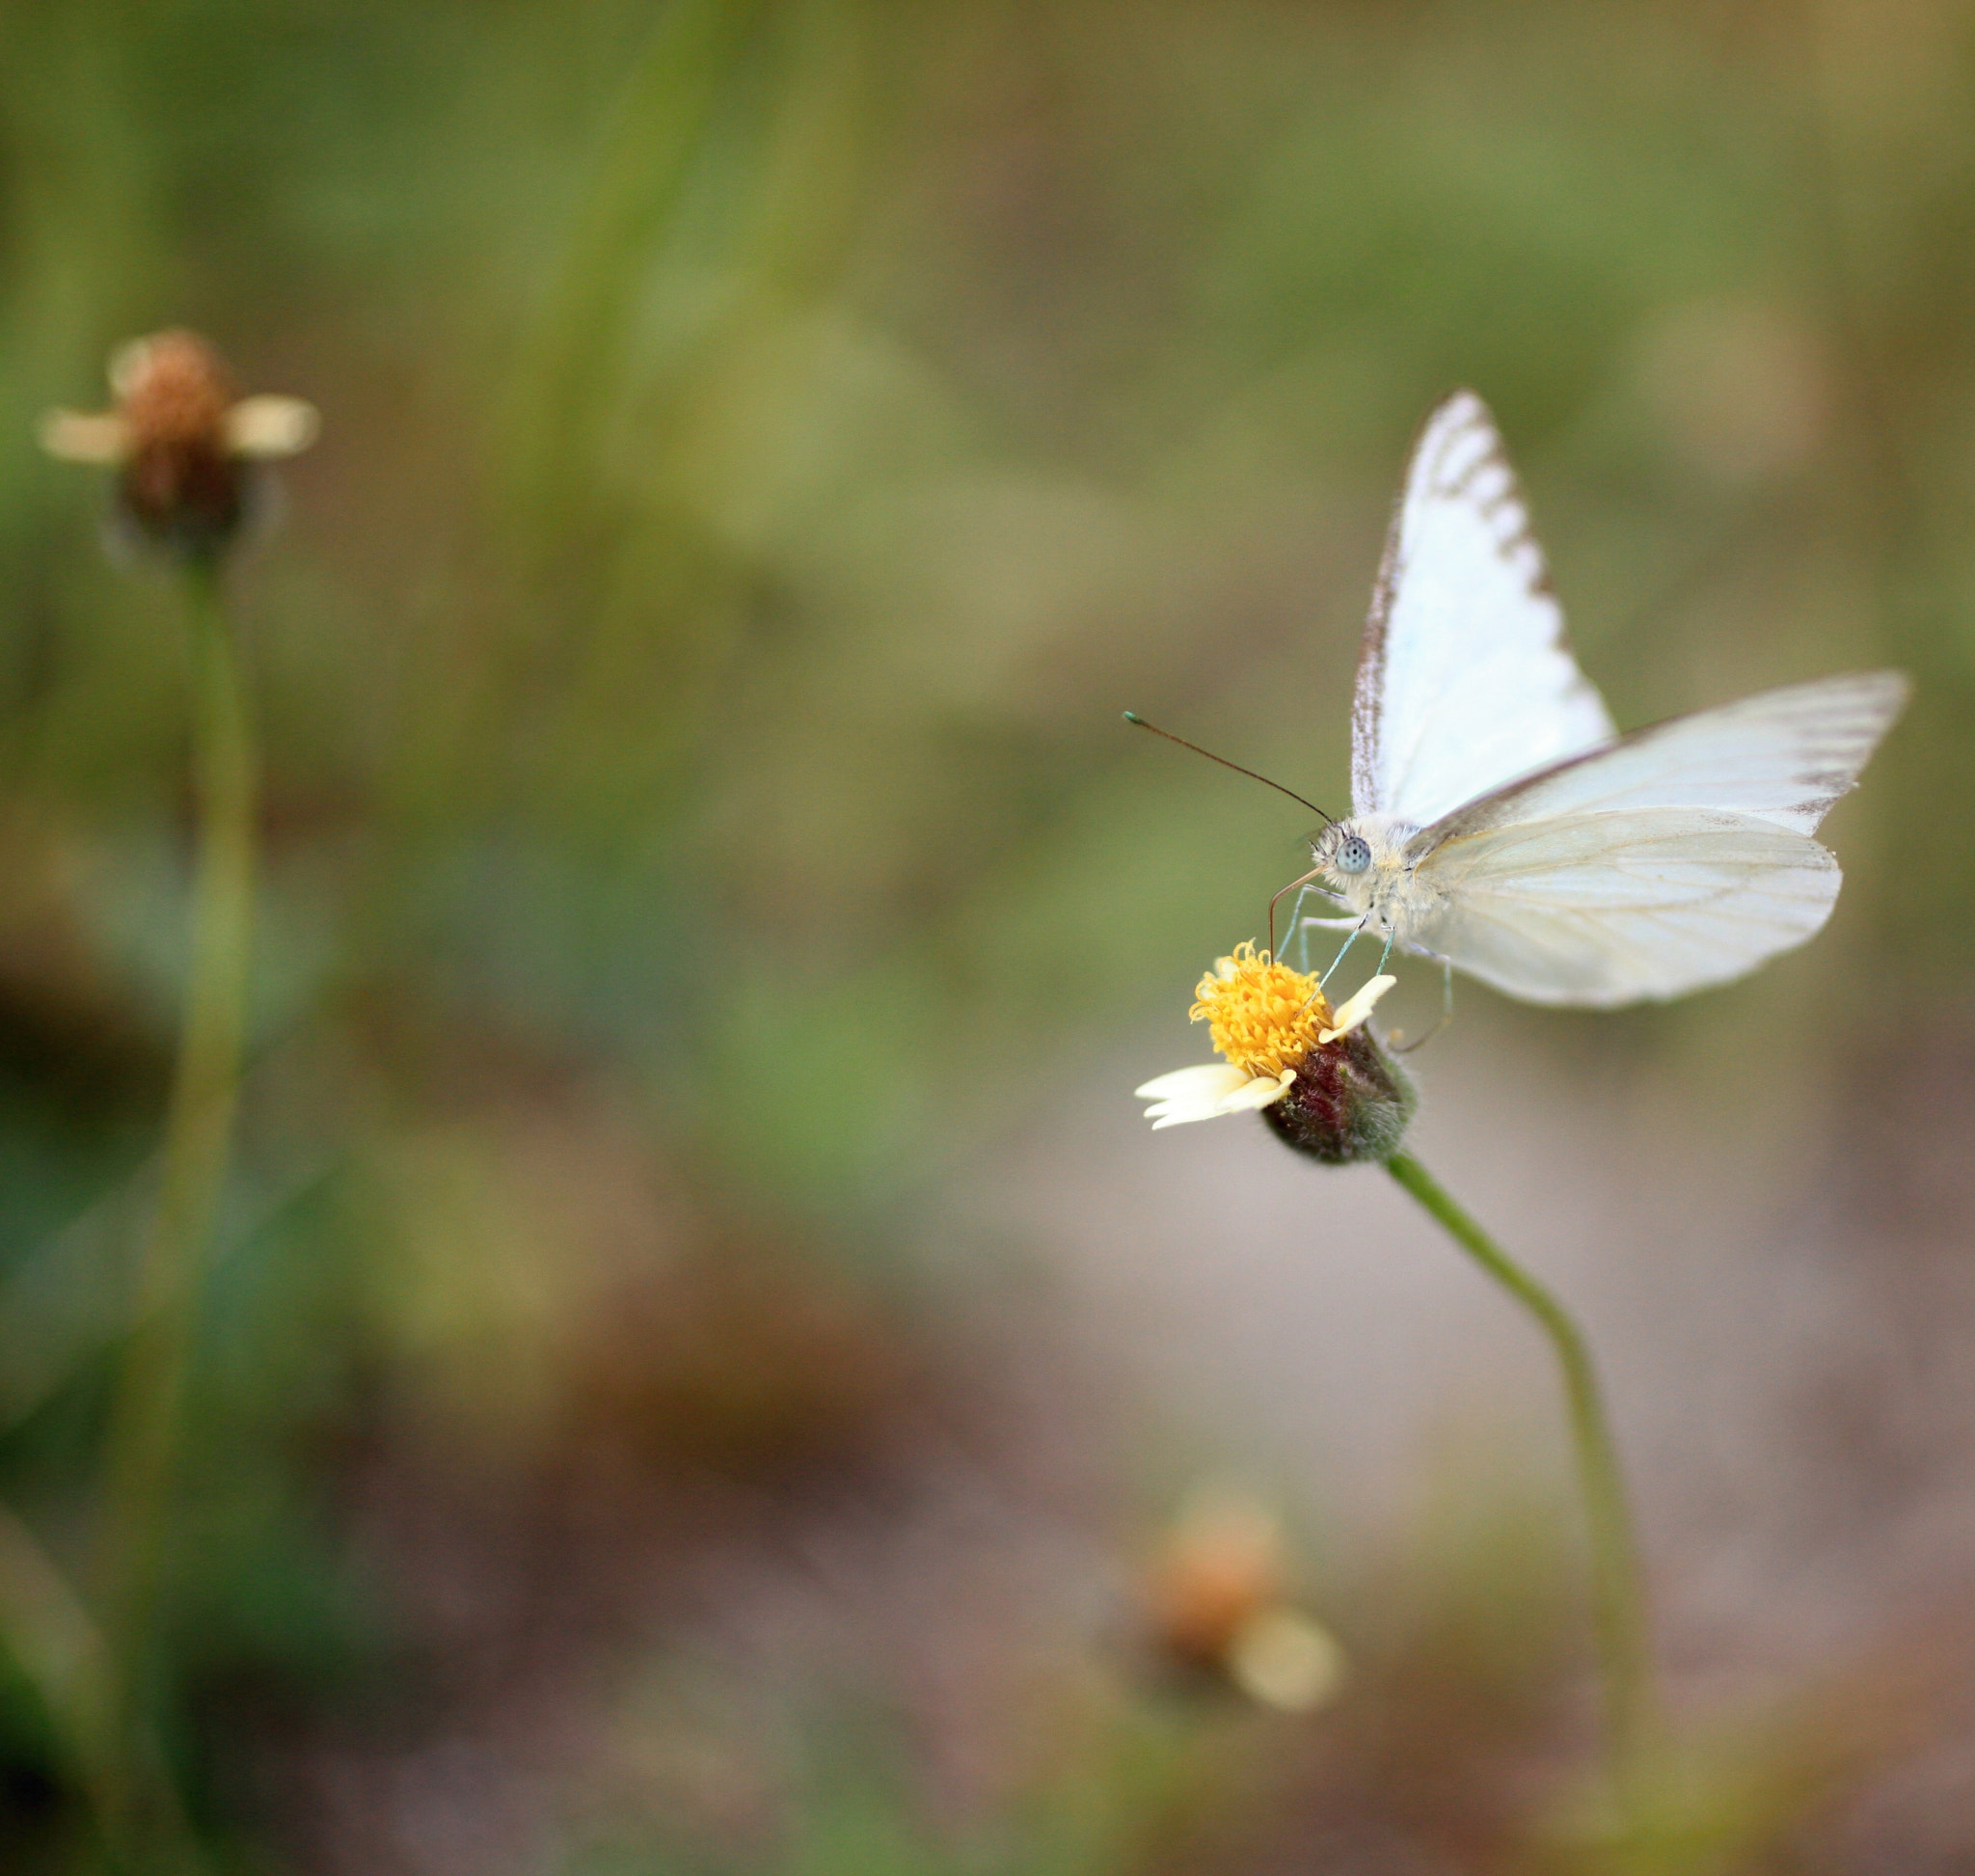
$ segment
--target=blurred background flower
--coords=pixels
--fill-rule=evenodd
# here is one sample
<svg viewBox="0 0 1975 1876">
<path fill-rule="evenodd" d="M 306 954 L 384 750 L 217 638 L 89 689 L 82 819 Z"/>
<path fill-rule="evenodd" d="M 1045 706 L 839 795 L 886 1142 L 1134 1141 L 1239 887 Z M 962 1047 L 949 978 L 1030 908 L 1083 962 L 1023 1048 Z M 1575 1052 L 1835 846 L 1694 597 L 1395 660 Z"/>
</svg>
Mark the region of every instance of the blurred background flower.
<svg viewBox="0 0 1975 1876">
<path fill-rule="evenodd" d="M 198 335 L 180 329 L 131 341 L 115 351 L 108 369 L 116 409 L 92 415 L 57 409 L 43 419 L 40 433 L 43 448 L 58 458 L 117 468 L 117 521 L 133 534 L 194 560 L 217 557 L 266 498 L 254 465 L 297 454 L 314 441 L 319 415 L 302 399 L 280 395 L 240 396 L 220 358 Z"/>
<path fill-rule="evenodd" d="M 1635 1471 L 1685 1773 L 1671 1869 L 1950 1872 L 1975 1860 L 1975 1386 L 1971 1377 L 1975 585 L 1975 43 L 1962 7 L 1364 6 L 1186 0 L 924 10 L 877 0 L 75 5 L 0 18 L 0 1504 L 84 1591 L 109 1380 L 126 1336 L 181 980 L 190 854 L 181 692 L 153 595 L 101 564 L 95 492 L 36 449 L 41 411 L 94 408 L 110 348 L 180 319 L 214 337 L 246 387 L 305 391 L 328 421 L 285 476 L 291 513 L 234 591 L 267 742 L 259 940 L 242 1128 L 203 1313 L 159 1688 L 172 1775 L 215 1859 L 301 1872 L 1441 1871 L 1570 1865 L 1594 1712 L 1560 1439 L 1541 1348 L 1374 1170 L 1313 1174 L 1250 1125 L 1147 1137 L 1127 1090 L 1195 1047 L 1179 1011 L 1199 967 L 1306 862 L 1288 805 L 1120 726 L 1129 704 L 1331 804 L 1344 794 L 1344 699 L 1387 508 L 1417 420 L 1454 382 L 1486 394 L 1514 448 L 1584 664 L 1628 725 L 1822 671 L 1894 664 L 1915 674 L 1914 708 L 1828 831 L 1849 882 L 1821 939 L 1743 986 L 1613 1018 L 1514 1009 L 1464 985 L 1456 1022 L 1417 1058 L 1419 1152 L 1589 1319 Z M 1259 1480 L 1298 1534 L 1352 1672 L 1310 1713 L 1188 1698 L 1118 1633 L 1177 1493 L 1222 1468 Z M 90 1868 L 85 1797 L 28 1678 L 0 1665 L 0 1861 L 32 1871 Z M 1423 1029 L 1441 987 L 1410 970 L 1378 1017 Z M 1876 985 L 1875 1026 L 1833 1038 L 1834 985 Z"/>
<path fill-rule="evenodd" d="M 1281 1518 L 1270 1504 L 1235 1486 L 1197 1485 L 1174 1521 L 1149 1577 L 1146 1598 L 1153 1635 L 1172 1661 L 1183 1670 L 1223 1679 L 1256 1701 L 1292 1713 L 1312 1711 L 1336 1695 L 1347 1671 L 1341 1647 L 1326 1629 L 1295 1602 Z"/>
</svg>

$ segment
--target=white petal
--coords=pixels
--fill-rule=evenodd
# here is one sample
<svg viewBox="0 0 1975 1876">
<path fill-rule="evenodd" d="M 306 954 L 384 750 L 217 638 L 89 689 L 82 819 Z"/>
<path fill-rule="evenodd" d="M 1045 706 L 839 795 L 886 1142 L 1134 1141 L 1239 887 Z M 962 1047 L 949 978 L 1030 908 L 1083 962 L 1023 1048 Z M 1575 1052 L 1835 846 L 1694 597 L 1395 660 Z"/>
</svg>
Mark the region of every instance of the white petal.
<svg viewBox="0 0 1975 1876">
<path fill-rule="evenodd" d="M 1282 1098 L 1288 1090 L 1295 1078 L 1293 1071 L 1285 1071 L 1278 1076 L 1261 1076 L 1252 1079 L 1243 1087 L 1225 1097 L 1220 1103 L 1220 1112 L 1233 1112 L 1259 1109 Z"/>
<path fill-rule="evenodd" d="M 108 375 L 112 390 L 120 401 L 140 384 L 147 373 L 153 352 L 155 338 L 148 337 L 126 341 L 112 352 L 108 365 Z"/>
<path fill-rule="evenodd" d="M 319 430 L 319 416 L 314 406 L 301 399 L 283 395 L 256 395 L 236 403 L 228 410 L 225 421 L 228 445 L 236 456 L 264 460 L 295 455 L 312 444 Z"/>
<path fill-rule="evenodd" d="M 1198 1099 L 1212 1101 L 1245 1084 L 1249 1078 L 1245 1072 L 1226 1063 L 1212 1063 L 1186 1068 L 1158 1076 L 1133 1091 L 1137 1098 L 1160 1101 Z"/>
<path fill-rule="evenodd" d="M 1372 977 L 1341 1006 L 1335 1012 L 1334 1026 L 1319 1031 L 1318 1045 L 1325 1045 L 1352 1031 L 1366 1020 L 1378 1001 L 1396 982 L 1396 976 L 1387 974 Z"/>
<path fill-rule="evenodd" d="M 1151 1119 L 1153 1130 L 1218 1118 L 1227 1110 L 1217 1105 L 1150 1110 L 1148 1117 Z"/>
<path fill-rule="evenodd" d="M 61 460 L 108 465 L 120 464 L 128 457 L 130 441 L 127 423 L 121 415 L 110 413 L 87 415 L 55 409 L 42 418 L 38 435 L 45 452 Z"/>
</svg>

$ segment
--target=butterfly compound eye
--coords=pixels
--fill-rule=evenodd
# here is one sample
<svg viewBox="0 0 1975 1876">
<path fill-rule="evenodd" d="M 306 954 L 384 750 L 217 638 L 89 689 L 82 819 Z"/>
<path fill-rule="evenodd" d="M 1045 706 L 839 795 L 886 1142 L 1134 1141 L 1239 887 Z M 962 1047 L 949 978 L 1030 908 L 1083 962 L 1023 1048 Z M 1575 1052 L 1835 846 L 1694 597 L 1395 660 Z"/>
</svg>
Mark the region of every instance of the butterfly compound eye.
<svg viewBox="0 0 1975 1876">
<path fill-rule="evenodd" d="M 1359 874 L 1366 870 L 1370 864 L 1371 855 L 1368 844 L 1361 835 L 1349 834 L 1340 841 L 1334 863 L 1339 871 L 1348 874 Z"/>
</svg>

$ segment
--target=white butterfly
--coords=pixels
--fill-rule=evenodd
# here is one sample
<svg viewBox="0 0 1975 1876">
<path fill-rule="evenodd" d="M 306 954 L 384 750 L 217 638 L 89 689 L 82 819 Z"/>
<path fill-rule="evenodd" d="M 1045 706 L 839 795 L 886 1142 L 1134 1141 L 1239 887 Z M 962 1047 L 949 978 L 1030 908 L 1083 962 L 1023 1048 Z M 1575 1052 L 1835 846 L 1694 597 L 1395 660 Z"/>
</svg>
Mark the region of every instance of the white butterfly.
<svg viewBox="0 0 1975 1876">
<path fill-rule="evenodd" d="M 1505 992 L 1540 1003 L 1601 1006 L 1671 996 L 1734 978 L 1815 935 L 1830 913 L 1842 878 L 1834 856 L 1811 836 L 1835 800 L 1847 791 L 1906 700 L 1907 682 L 1895 671 L 1844 675 L 1780 689 L 1618 737 L 1601 697 L 1576 666 L 1540 550 L 1489 411 L 1471 391 L 1446 398 L 1427 420 L 1411 459 L 1366 630 L 1353 707 L 1353 818 L 1327 827 L 1312 848 L 1317 872 L 1352 917 L 1305 923 L 1364 930 L 1464 970 Z"/>
</svg>

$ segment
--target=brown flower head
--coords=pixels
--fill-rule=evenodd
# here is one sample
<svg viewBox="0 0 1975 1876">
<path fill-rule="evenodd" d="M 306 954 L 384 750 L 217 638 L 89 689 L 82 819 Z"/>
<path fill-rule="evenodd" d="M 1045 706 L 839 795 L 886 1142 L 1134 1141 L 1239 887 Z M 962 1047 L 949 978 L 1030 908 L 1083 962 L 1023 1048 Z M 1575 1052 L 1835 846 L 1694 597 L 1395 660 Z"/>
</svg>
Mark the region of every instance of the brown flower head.
<svg viewBox="0 0 1975 1876">
<path fill-rule="evenodd" d="M 259 464 L 300 452 L 313 441 L 319 423 L 315 408 L 299 398 L 266 395 L 242 398 L 216 351 L 195 333 L 174 329 L 129 342 L 113 356 L 109 373 L 116 408 L 99 414 L 52 411 L 41 426 L 42 447 L 59 458 L 118 468 L 118 515 L 145 541 L 189 559 L 211 560 L 234 538 L 256 503 Z"/>
</svg>

